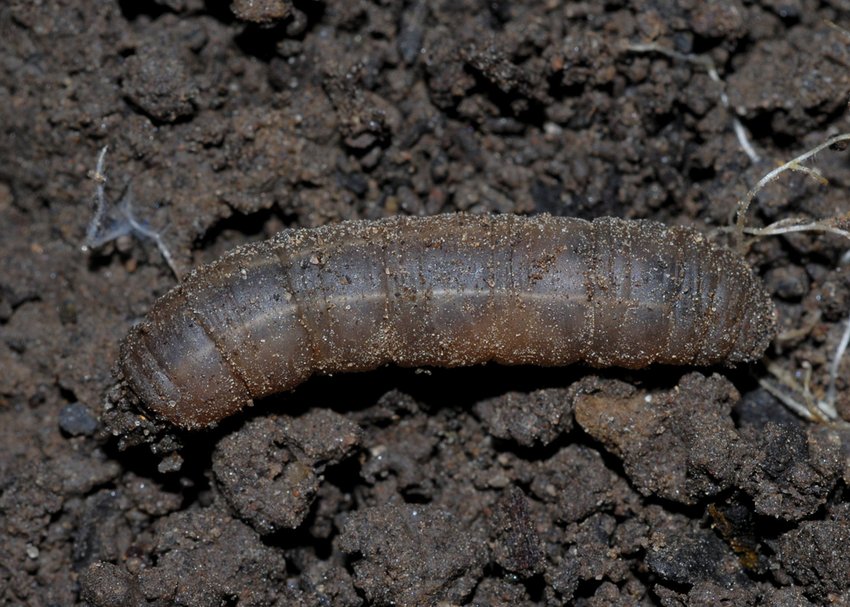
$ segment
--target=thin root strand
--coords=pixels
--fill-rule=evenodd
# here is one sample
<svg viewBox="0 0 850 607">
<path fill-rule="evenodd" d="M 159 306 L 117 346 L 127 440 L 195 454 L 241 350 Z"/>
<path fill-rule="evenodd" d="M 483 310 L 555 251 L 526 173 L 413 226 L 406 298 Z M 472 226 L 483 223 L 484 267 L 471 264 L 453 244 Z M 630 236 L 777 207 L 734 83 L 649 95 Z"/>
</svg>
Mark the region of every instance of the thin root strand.
<svg viewBox="0 0 850 607">
<path fill-rule="evenodd" d="M 747 213 L 752 202 L 760 190 L 773 181 L 786 171 L 791 170 L 799 171 L 814 176 L 819 182 L 824 183 L 824 179 L 820 172 L 802 167 L 801 163 L 825 149 L 842 142 L 850 140 L 850 133 L 843 133 L 833 137 L 774 169 L 761 178 L 756 184 L 738 204 L 736 225 L 739 235 L 744 233 Z"/>
</svg>

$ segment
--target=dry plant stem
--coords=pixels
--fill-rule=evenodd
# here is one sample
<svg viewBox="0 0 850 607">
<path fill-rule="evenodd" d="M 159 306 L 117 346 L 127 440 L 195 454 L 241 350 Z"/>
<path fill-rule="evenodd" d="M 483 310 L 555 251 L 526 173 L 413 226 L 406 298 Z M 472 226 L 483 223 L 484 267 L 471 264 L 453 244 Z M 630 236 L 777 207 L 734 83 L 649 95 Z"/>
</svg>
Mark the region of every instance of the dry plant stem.
<svg viewBox="0 0 850 607">
<path fill-rule="evenodd" d="M 809 336 L 811 332 L 820 320 L 822 316 L 820 310 L 805 315 L 802 321 L 802 326 L 795 329 L 783 331 L 776 338 L 775 343 L 779 345 L 796 342 Z"/>
<path fill-rule="evenodd" d="M 703 67 L 711 79 L 721 86 L 720 100 L 723 106 L 732 117 L 733 129 L 740 146 L 754 164 L 762 159 L 750 141 L 745 127 L 734 113 L 725 90 L 725 83 L 720 77 L 714 64 L 709 57 L 704 56 L 680 53 L 655 44 L 631 44 L 626 47 L 631 52 L 643 53 L 656 52 L 674 59 L 683 61 Z"/>
<path fill-rule="evenodd" d="M 850 342 L 850 317 L 848 317 L 843 334 L 831 363 L 830 368 L 830 375 L 825 404 L 821 407 L 825 413 L 828 406 L 828 412 L 834 420 L 839 416 L 835 407 L 835 403 L 837 396 L 836 382 L 837 380 L 840 362 Z"/>
<path fill-rule="evenodd" d="M 831 20 L 825 20 L 826 25 L 842 34 L 846 38 L 850 39 L 850 32 L 847 30 L 839 26 Z"/>
<path fill-rule="evenodd" d="M 807 420 L 821 423 L 833 421 L 837 418 L 837 414 L 830 415 L 829 411 L 830 407 L 823 407 L 824 402 L 816 400 L 806 386 L 801 386 L 793 376 L 783 368 L 774 363 L 767 364 L 767 369 L 780 383 L 801 396 L 805 404 L 801 403 L 771 382 L 763 377 L 758 380 L 761 387 L 780 401 L 794 413 Z"/>
<path fill-rule="evenodd" d="M 819 221 L 804 223 L 799 223 L 800 219 L 788 218 L 773 223 L 763 228 L 744 228 L 742 233 L 761 237 L 803 232 L 813 232 L 830 233 L 850 239 L 850 232 L 840 228 L 830 225 L 828 220 Z"/>
<path fill-rule="evenodd" d="M 805 161 L 824 149 L 844 141 L 850 140 L 850 133 L 843 133 L 830 138 L 826 141 L 771 171 L 761 179 L 759 181 L 738 204 L 737 219 L 736 225 L 739 234 L 743 234 L 745 230 L 746 215 L 752 202 L 760 190 L 768 184 L 778 178 L 778 176 L 788 170 L 795 170 L 802 171 L 811 175 L 813 170 L 802 167 L 800 163 Z"/>
<path fill-rule="evenodd" d="M 142 223 L 138 221 L 128 208 L 127 210 L 126 217 L 132 232 L 142 237 L 148 238 L 154 241 L 160 253 L 175 276 L 180 281 L 182 277 L 163 239 L 162 234 L 147 227 Z"/>
</svg>

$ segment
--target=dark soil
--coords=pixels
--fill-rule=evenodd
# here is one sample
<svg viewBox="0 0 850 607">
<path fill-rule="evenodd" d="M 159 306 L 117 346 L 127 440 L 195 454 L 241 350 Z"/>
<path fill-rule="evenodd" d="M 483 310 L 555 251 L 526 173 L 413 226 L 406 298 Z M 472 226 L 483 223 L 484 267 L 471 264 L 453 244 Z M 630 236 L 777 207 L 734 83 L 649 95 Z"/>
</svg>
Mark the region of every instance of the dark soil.
<svg viewBox="0 0 850 607">
<path fill-rule="evenodd" d="M 758 378 L 776 381 L 763 365 L 734 369 L 655 369 L 639 372 L 487 367 L 424 372 L 397 369 L 314 380 L 210 431 L 131 445 L 103 422 L 120 340 L 180 275 L 241 243 L 265 238 L 284 227 L 313 226 L 345 219 L 457 211 L 649 218 L 711 232 L 730 223 L 738 199 L 771 168 L 836 133 L 850 130 L 850 5 L 840 0 L 517 2 L 162 0 L 95 2 L 0 2 L 0 524 L 0 603 L 11 605 L 483 605 L 773 605 L 850 604 L 850 434 L 843 425 L 801 422 L 759 385 Z M 810 367 L 812 392 L 821 396 L 850 305 L 850 269 L 840 263 L 846 240 L 812 233 L 762 239 L 747 256 L 776 299 L 781 334 L 765 358 L 801 381 Z M 751 226 L 799 215 L 817 219 L 850 213 L 850 156 L 828 150 L 815 158 L 830 184 L 791 173 L 763 191 L 750 213 Z M 120 237 L 86 254 L 80 251 L 93 211 L 95 159 L 106 144 L 107 193 L 115 203 L 104 225 Z M 735 136 L 732 116 L 721 101 L 722 86 L 698 63 L 628 48 L 639 43 L 711 59 L 726 87 L 728 99 L 762 160 L 751 161 Z M 850 419 L 850 361 L 841 364 L 837 406 Z"/>
</svg>

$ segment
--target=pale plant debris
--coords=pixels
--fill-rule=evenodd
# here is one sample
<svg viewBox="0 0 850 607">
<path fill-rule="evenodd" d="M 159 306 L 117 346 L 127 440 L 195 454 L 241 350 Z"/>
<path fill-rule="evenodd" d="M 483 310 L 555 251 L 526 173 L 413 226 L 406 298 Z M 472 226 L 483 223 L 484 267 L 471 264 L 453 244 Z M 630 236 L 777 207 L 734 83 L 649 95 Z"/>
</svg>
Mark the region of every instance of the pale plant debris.
<svg viewBox="0 0 850 607">
<path fill-rule="evenodd" d="M 824 20 L 824 23 L 829 27 L 837 31 L 845 37 L 850 39 L 850 32 L 844 28 L 843 28 L 830 20 Z"/>
<path fill-rule="evenodd" d="M 837 398 L 836 380 L 837 380 L 840 362 L 850 343 L 850 317 L 848 317 L 843 334 L 830 365 L 830 378 L 827 390 L 826 401 L 829 405 L 833 414 L 837 417 L 838 415 L 834 405 Z"/>
<path fill-rule="evenodd" d="M 769 363 L 767 367 L 768 372 L 775 377 L 779 385 L 765 378 L 759 378 L 759 385 L 797 415 L 809 421 L 821 423 L 834 422 L 840 420 L 834 405 L 834 394 L 831 402 L 828 397 L 821 399 L 817 398 L 812 392 L 810 387 L 811 379 L 811 365 L 804 365 L 804 378 L 802 384 L 788 371 L 775 363 Z M 791 395 L 780 386 L 784 387 L 792 392 Z M 830 386 L 834 386 L 834 382 L 830 381 Z"/>
<path fill-rule="evenodd" d="M 105 245 L 123 236 L 132 235 L 140 239 L 148 239 L 153 241 L 171 270 L 179 280 L 181 276 L 170 252 L 164 241 L 164 232 L 156 231 L 137 218 L 132 207 L 132 197 L 128 186 L 118 203 L 114 205 L 108 201 L 105 190 L 107 179 L 105 171 L 105 158 L 109 146 L 104 146 L 99 153 L 95 170 L 89 173 L 89 177 L 95 182 L 95 212 L 88 225 L 85 238 L 81 248 L 83 252 L 88 253 Z"/>
<path fill-rule="evenodd" d="M 850 139 L 850 133 L 843 133 L 832 137 L 820 144 L 774 169 L 761 178 L 756 184 L 738 204 L 736 225 L 739 233 L 744 233 L 747 213 L 752 202 L 760 190 L 776 179 L 783 173 L 789 170 L 801 172 L 815 178 L 823 185 L 828 185 L 828 182 L 816 168 L 805 167 L 801 164 L 821 151 L 827 148 L 838 145 Z M 829 220 L 822 220 L 814 223 L 826 225 Z M 848 237 L 848 232 L 842 230 L 841 236 Z M 777 224 L 772 224 L 763 229 L 768 230 Z M 833 231 L 831 230 L 818 230 L 822 231 Z M 844 221 L 848 221 L 845 216 Z"/>
<path fill-rule="evenodd" d="M 744 228 L 742 233 L 761 237 L 803 232 L 814 232 L 829 233 L 850 239 L 850 232 L 846 228 L 850 227 L 850 213 L 839 216 L 832 217 L 821 220 L 813 221 L 801 218 L 787 218 L 775 222 L 763 228 Z"/>
<path fill-rule="evenodd" d="M 850 139 L 850 132 L 834 136 L 774 169 L 761 178 L 738 204 L 736 224 L 735 228 L 742 243 L 744 234 L 761 237 L 804 232 L 829 233 L 850 239 L 850 213 L 814 221 L 798 218 L 785 218 L 762 228 L 749 228 L 745 226 L 747 213 L 752 202 L 761 190 L 788 170 L 804 173 L 826 186 L 828 182 L 817 168 L 805 166 L 801 164 L 823 150 L 831 147 L 844 148 L 842 144 Z M 823 398 L 816 397 L 810 390 L 811 368 L 807 367 L 802 386 L 789 372 L 774 364 L 767 365 L 768 371 L 783 385 L 790 389 L 802 399 L 802 403 L 766 379 L 759 379 L 760 385 L 798 415 L 812 421 L 835 422 L 840 420 L 836 407 L 837 391 L 836 385 L 840 364 L 850 342 L 850 316 L 848 316 L 842 337 L 830 362 L 827 388 Z M 842 263 L 847 257 L 848 251 L 842 257 Z"/>
<path fill-rule="evenodd" d="M 835 405 L 837 398 L 837 382 L 840 364 L 847 349 L 850 344 L 850 316 L 845 322 L 841 338 L 834 354 L 830 361 L 828 383 L 824 394 L 822 398 L 817 397 L 811 390 L 812 369 L 810 364 L 803 362 L 803 381 L 801 385 L 792 374 L 775 363 L 768 364 L 767 369 L 781 385 L 792 391 L 793 395 L 787 393 L 772 382 L 764 378 L 759 379 L 760 385 L 794 412 L 805 419 L 816 422 L 842 422 Z"/>
<path fill-rule="evenodd" d="M 654 43 L 636 43 L 626 45 L 626 50 L 637 53 L 658 53 L 669 57 L 673 59 L 693 64 L 704 68 L 711 79 L 720 85 L 720 100 L 723 107 L 731 115 L 733 130 L 741 147 L 752 163 L 760 163 L 761 157 L 751 143 L 746 129 L 731 106 L 726 90 L 726 84 L 721 78 L 711 58 L 706 55 L 700 55 L 681 53 Z"/>
<path fill-rule="evenodd" d="M 822 318 L 822 314 L 820 310 L 815 310 L 814 312 L 804 313 L 801 323 L 801 326 L 783 331 L 775 339 L 776 344 L 781 345 L 791 343 L 795 343 L 809 336 L 813 330 Z"/>
</svg>

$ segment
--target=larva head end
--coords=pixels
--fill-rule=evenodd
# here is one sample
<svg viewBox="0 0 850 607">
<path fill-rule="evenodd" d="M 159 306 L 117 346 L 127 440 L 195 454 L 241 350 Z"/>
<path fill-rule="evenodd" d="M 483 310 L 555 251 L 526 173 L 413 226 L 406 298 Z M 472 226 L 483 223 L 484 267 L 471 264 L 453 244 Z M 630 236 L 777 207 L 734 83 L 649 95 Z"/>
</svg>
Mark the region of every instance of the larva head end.
<svg viewBox="0 0 850 607">
<path fill-rule="evenodd" d="M 755 362 L 761 359 L 770 344 L 776 335 L 777 327 L 777 314 L 775 305 L 761 284 L 753 288 L 745 307 L 740 323 L 738 337 L 732 352 L 728 358 L 729 362 Z"/>
</svg>

